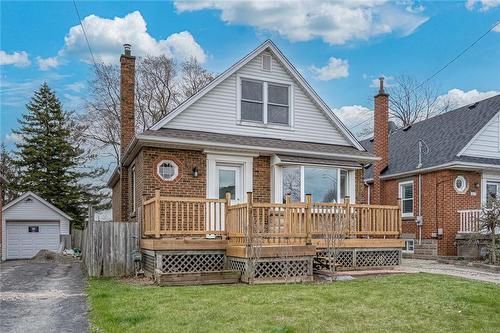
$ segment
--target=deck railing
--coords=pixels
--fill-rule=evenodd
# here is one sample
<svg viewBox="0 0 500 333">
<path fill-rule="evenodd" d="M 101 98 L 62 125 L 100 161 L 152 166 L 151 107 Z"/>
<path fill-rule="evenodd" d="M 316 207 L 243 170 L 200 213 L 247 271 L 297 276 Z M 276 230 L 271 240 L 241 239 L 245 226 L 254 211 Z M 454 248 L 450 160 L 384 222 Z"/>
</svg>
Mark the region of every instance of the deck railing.
<svg viewBox="0 0 500 333">
<path fill-rule="evenodd" d="M 157 191 L 155 197 L 144 202 L 143 215 L 143 236 L 165 237 L 200 236 L 209 238 L 218 237 L 227 237 L 229 242 L 234 245 L 245 245 L 251 243 L 257 243 L 265 245 L 302 245 L 311 244 L 312 238 L 320 238 L 333 233 L 338 236 L 350 238 L 363 237 L 388 237 L 397 238 L 401 233 L 401 225 L 400 210 L 398 206 L 385 206 L 350 204 L 347 197 L 343 203 L 313 203 L 308 195 L 305 203 L 291 203 L 288 198 L 285 204 L 273 203 L 253 203 L 252 193 L 247 193 L 247 203 L 231 205 L 231 199 L 229 195 L 224 199 L 162 197 Z"/>
<path fill-rule="evenodd" d="M 157 190 L 155 197 L 144 202 L 143 217 L 143 234 L 146 236 L 153 236 L 157 238 L 164 237 L 201 236 L 215 237 L 225 235 L 225 211 L 226 199 L 220 199 L 191 198 L 177 197 L 162 197 Z"/>
<path fill-rule="evenodd" d="M 481 209 L 472 209 L 468 210 L 459 210 L 458 212 L 460 216 L 460 226 L 459 233 L 478 233 L 480 226 L 480 221 Z"/>
</svg>

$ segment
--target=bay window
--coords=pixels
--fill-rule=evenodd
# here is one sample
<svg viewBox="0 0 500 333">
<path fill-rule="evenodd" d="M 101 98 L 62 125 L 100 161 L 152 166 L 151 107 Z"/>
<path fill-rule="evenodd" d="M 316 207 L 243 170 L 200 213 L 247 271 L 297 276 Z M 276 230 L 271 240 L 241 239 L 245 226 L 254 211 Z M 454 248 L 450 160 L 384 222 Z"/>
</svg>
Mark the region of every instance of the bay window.
<svg viewBox="0 0 500 333">
<path fill-rule="evenodd" d="M 290 84 L 262 81 L 244 78 L 240 78 L 239 99 L 239 120 L 249 122 L 273 125 L 289 126 L 291 122 L 291 101 Z"/>
<path fill-rule="evenodd" d="M 349 184 L 348 171 L 334 167 L 312 166 L 286 166 L 282 168 L 282 188 L 283 202 L 286 195 L 290 195 L 291 202 L 305 201 L 305 194 L 311 194 L 313 202 L 342 202 L 345 196 L 349 195 Z"/>
</svg>

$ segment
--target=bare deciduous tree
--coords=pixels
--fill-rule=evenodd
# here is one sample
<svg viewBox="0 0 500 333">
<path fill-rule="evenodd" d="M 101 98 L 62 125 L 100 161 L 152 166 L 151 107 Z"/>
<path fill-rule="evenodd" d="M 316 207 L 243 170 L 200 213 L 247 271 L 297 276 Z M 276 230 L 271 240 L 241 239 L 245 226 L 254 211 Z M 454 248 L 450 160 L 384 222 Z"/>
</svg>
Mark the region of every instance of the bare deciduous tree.
<svg viewBox="0 0 500 333">
<path fill-rule="evenodd" d="M 421 84 L 414 77 L 407 75 L 401 75 L 396 77 L 392 86 L 387 89 L 390 101 L 389 106 L 391 116 L 399 120 L 402 126 L 407 126 L 453 109 L 454 106 L 449 99 L 442 97 L 438 94 L 438 90 L 436 86 L 429 82 Z"/>
<path fill-rule="evenodd" d="M 136 112 L 136 130 L 143 131 L 166 115 L 184 100 L 197 92 L 213 79 L 214 75 L 208 71 L 198 62 L 193 58 L 179 65 L 172 59 L 160 54 L 160 56 L 147 56 L 137 59 L 135 108 Z M 118 165 L 120 146 L 120 70 L 118 65 L 97 64 L 94 68 L 93 78 L 89 82 L 89 96 L 86 105 L 86 112 L 79 117 L 79 122 L 84 125 L 82 134 L 98 154 L 105 157 L 112 157 Z"/>
<path fill-rule="evenodd" d="M 487 206 L 482 209 L 482 213 L 479 222 L 479 231 L 483 231 L 491 236 L 491 241 L 490 245 L 489 254 L 490 263 L 495 264 L 497 263 L 497 250 L 498 252 L 496 241 L 497 236 L 494 231 L 500 228 L 500 198 L 493 198 L 489 200 L 489 201 Z"/>
</svg>

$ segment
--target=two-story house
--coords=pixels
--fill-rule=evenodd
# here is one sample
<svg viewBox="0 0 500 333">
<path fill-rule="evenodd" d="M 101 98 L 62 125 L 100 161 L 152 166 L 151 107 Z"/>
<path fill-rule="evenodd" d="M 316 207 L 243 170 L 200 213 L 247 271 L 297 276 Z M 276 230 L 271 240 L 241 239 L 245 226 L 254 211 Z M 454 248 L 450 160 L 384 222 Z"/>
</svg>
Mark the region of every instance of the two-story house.
<svg viewBox="0 0 500 333">
<path fill-rule="evenodd" d="M 396 207 L 388 207 L 385 215 L 377 221 L 368 207 L 357 207 L 359 193 L 363 190 L 363 165 L 375 162 L 378 158 L 367 152 L 276 46 L 270 41 L 266 41 L 217 77 L 209 84 L 146 131 L 134 134 L 134 85 L 135 59 L 127 44 L 121 59 L 121 162 L 108 183 L 113 192 L 113 220 L 118 221 L 137 221 L 141 223 L 142 237 L 141 244 L 147 270 L 173 274 L 230 269 L 244 271 L 249 267 L 248 258 L 257 254 L 249 245 L 258 237 L 260 246 L 255 278 L 283 279 L 284 261 L 294 267 L 292 276 L 305 280 L 312 279 L 312 259 L 319 247 L 314 244 L 315 235 L 320 235 L 319 221 L 332 221 L 344 210 L 360 211 L 349 230 L 345 265 L 383 266 L 397 264 L 402 241 L 398 239 L 400 228 Z M 354 250 L 361 239 L 375 238 L 367 245 L 372 251 L 359 252 L 357 260 Z"/>
</svg>

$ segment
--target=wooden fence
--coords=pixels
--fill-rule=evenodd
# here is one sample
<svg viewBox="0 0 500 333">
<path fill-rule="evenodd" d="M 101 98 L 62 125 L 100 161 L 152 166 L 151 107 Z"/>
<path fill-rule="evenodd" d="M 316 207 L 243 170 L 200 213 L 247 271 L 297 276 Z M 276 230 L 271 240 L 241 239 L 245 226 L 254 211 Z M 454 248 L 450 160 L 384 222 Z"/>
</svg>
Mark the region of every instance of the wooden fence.
<svg viewBox="0 0 500 333">
<path fill-rule="evenodd" d="M 135 273 L 135 268 L 133 258 L 133 251 L 138 249 L 138 242 L 139 232 L 138 223 L 128 222 L 108 222 L 94 221 L 92 210 L 89 214 L 89 220 L 87 226 L 84 230 L 73 230 L 73 235 L 72 240 L 75 247 L 80 247 L 82 254 L 82 259 L 89 276 L 95 277 L 102 276 L 127 276 Z"/>
</svg>

